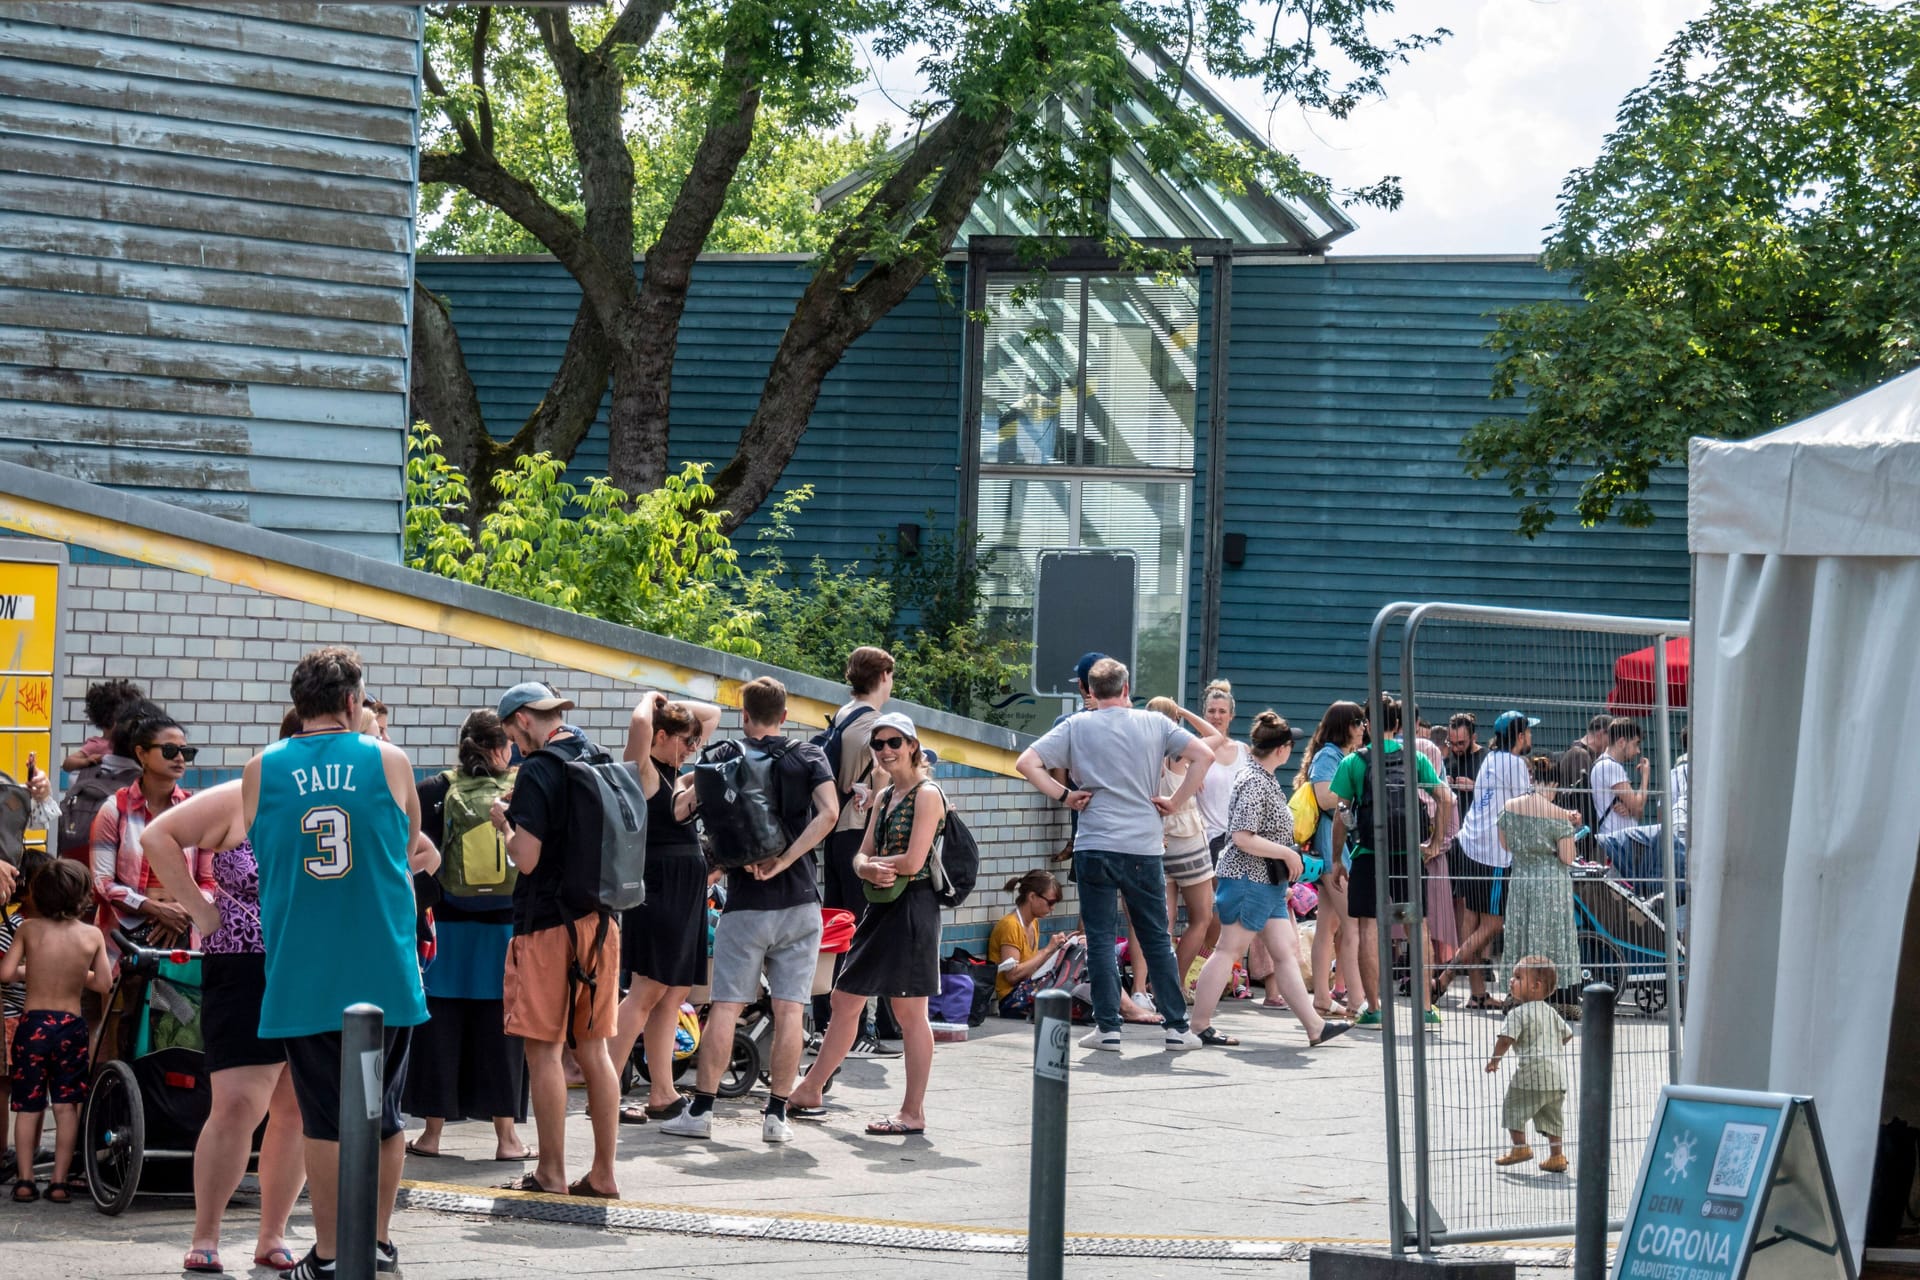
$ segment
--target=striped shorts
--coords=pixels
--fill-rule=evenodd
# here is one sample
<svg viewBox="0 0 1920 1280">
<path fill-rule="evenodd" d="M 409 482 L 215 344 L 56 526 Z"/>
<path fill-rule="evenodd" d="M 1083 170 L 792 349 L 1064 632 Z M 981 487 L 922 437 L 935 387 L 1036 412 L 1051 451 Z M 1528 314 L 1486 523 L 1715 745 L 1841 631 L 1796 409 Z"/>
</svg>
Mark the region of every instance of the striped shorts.
<svg viewBox="0 0 1920 1280">
<path fill-rule="evenodd" d="M 1213 860 L 1207 844 L 1201 844 L 1197 848 L 1184 852 L 1176 852 L 1170 849 L 1164 852 L 1165 872 L 1178 886 L 1186 886 L 1205 882 L 1214 878 Z"/>
</svg>

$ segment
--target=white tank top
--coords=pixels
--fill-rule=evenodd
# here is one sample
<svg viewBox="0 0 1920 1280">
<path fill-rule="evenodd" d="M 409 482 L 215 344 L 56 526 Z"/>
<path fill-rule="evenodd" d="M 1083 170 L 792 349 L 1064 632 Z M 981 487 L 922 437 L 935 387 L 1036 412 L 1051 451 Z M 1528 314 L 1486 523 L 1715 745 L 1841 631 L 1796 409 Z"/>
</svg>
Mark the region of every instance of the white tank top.
<svg viewBox="0 0 1920 1280">
<path fill-rule="evenodd" d="M 1197 796 L 1197 803 L 1209 841 L 1225 833 L 1227 828 L 1228 810 L 1233 782 L 1240 770 L 1246 766 L 1250 754 L 1242 744 L 1233 741 L 1235 756 L 1231 764 L 1223 765 L 1217 762 L 1204 775 L 1201 788 Z"/>
</svg>

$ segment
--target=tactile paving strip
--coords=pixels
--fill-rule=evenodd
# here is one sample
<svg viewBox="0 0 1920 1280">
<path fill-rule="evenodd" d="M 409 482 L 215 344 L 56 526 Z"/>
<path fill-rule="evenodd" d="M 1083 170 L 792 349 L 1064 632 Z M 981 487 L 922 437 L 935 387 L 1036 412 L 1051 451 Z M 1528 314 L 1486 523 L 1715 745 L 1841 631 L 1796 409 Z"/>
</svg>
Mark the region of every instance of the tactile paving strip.
<svg viewBox="0 0 1920 1280">
<path fill-rule="evenodd" d="M 595 1228 L 788 1241 L 867 1247 L 975 1253 L 1017 1254 L 1025 1252 L 1025 1233 L 1014 1229 L 890 1221 L 801 1212 L 767 1214 L 628 1201 L 603 1201 L 543 1193 L 410 1181 L 401 1185 L 400 1206 L 453 1214 L 587 1225 Z M 1314 1246 L 1385 1246 L 1383 1241 L 1219 1236 L 1067 1234 L 1064 1244 L 1068 1256 L 1239 1259 L 1305 1262 Z M 1532 1267 L 1572 1267 L 1569 1247 L 1457 1246 L 1441 1251 L 1451 1258 L 1505 1260 Z"/>
</svg>

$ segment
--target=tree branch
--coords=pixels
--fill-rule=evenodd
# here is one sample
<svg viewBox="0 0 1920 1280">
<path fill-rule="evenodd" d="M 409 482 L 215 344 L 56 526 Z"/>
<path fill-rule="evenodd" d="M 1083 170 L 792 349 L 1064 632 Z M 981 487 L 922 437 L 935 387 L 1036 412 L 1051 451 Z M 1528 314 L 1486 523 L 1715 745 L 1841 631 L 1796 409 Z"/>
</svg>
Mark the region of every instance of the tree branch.
<svg viewBox="0 0 1920 1280">
<path fill-rule="evenodd" d="M 673 9 L 673 0 L 628 0 L 627 4 L 595 50 L 596 56 L 604 56 L 618 46 L 628 46 L 638 49 L 644 48 L 650 41 L 662 20 Z"/>
<path fill-rule="evenodd" d="M 494 154 L 494 120 L 486 83 L 486 63 L 492 18 L 492 7 L 484 5 L 479 8 L 473 43 L 470 68 L 471 81 L 477 93 L 480 145 L 488 154 Z"/>
<path fill-rule="evenodd" d="M 511 173 L 486 153 L 464 152 L 423 152 L 419 159 L 421 184 L 442 183 L 460 186 L 515 221 L 542 242 L 580 283 L 582 291 L 603 316 L 617 316 L 631 296 L 617 286 L 621 274 L 631 281 L 631 271 L 618 259 L 610 261 L 583 229 L 524 180 Z"/>
<path fill-rule="evenodd" d="M 619 271 L 592 285 L 576 271 L 575 275 L 599 308 L 601 324 L 617 342 L 624 324 L 620 312 L 636 298 L 638 287 L 630 268 L 634 237 L 633 212 L 634 172 L 623 129 L 624 78 L 615 58 L 581 52 L 564 9 L 543 8 L 533 12 L 533 21 L 560 80 L 566 104 L 569 132 L 580 169 L 586 234 L 608 263 L 620 263 Z"/>
</svg>

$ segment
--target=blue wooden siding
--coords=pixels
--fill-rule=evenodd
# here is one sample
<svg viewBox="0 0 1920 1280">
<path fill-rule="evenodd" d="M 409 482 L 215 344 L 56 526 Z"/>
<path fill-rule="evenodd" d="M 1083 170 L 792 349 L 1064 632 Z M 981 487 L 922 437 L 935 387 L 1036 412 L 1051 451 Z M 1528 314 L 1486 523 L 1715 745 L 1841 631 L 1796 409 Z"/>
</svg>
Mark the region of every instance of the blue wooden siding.
<svg viewBox="0 0 1920 1280">
<path fill-rule="evenodd" d="M 398 555 L 402 495 L 420 28 L 418 9 L 373 5 L 22 3 L 0 8 L 0 343 L 0 458 L 393 560 Z"/>
<path fill-rule="evenodd" d="M 1364 695 L 1367 634 L 1378 608 L 1394 600 L 1450 599 L 1501 605 L 1680 618 L 1688 614 L 1684 481 L 1668 476 L 1649 495 L 1659 520 L 1651 530 L 1583 529 L 1567 518 L 1531 543 L 1513 534 L 1515 505 L 1499 481 L 1467 478 L 1457 451 L 1466 430 L 1490 414 L 1518 412 L 1515 403 L 1489 401 L 1493 354 L 1482 345 L 1494 312 L 1527 301 L 1564 296 L 1566 286 L 1530 261 L 1335 260 L 1320 263 L 1236 267 L 1233 272 L 1225 529 L 1249 537 L 1246 563 L 1223 571 L 1218 672 L 1233 681 L 1243 718 L 1270 704 L 1296 724 L 1313 724 L 1330 700 Z M 1196 571 L 1190 671 L 1198 675 L 1200 578 Z"/>
<path fill-rule="evenodd" d="M 901 522 L 925 523 L 931 509 L 934 529 L 950 529 L 956 518 L 963 320 L 957 307 L 942 303 L 931 283 L 925 283 L 852 348 L 824 385 L 810 427 L 782 480 L 782 489 L 812 482 L 816 494 L 803 511 L 788 559 L 800 564 L 816 552 L 835 564 L 864 557 Z M 759 398 L 762 381 L 807 278 L 805 263 L 783 259 L 715 256 L 696 266 L 674 366 L 671 460 L 725 463 Z M 429 290 L 447 299 L 491 432 L 511 436 L 537 403 L 563 351 L 579 299 L 578 287 L 558 264 L 539 259 L 421 258 L 418 277 Z M 601 416 L 574 458 L 575 483 L 606 471 L 607 443 L 604 401 Z"/>
</svg>

